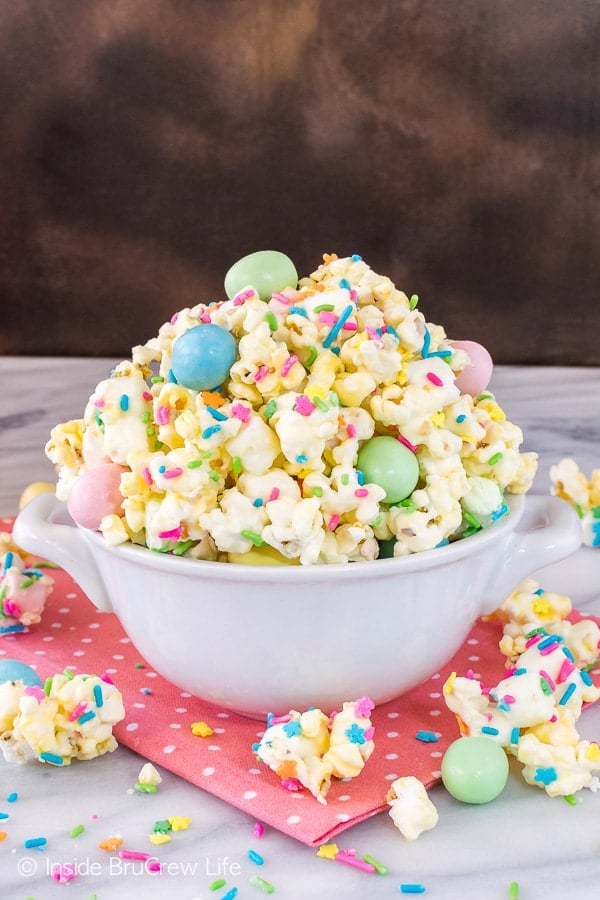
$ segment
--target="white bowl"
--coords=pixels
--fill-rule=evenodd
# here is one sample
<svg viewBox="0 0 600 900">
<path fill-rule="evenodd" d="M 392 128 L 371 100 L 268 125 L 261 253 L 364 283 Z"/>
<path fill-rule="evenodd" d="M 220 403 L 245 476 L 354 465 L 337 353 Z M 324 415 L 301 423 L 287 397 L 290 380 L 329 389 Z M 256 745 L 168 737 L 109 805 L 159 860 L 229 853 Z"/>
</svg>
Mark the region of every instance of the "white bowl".
<svg viewBox="0 0 600 900">
<path fill-rule="evenodd" d="M 494 611 L 523 577 L 578 550 L 582 533 L 577 515 L 565 501 L 552 497 L 511 497 L 509 514 L 475 535 L 446 546 L 402 558 L 360 563 L 289 567 L 266 567 L 199 561 L 162 554 L 129 544 L 110 549 L 101 535 L 69 524 L 65 508 L 49 494 L 42 494 L 21 510 L 14 527 L 15 540 L 23 549 L 51 559 L 69 572 L 99 609 L 115 612 L 138 651 L 157 671 L 179 687 L 216 704 L 254 717 L 317 706 L 329 711 L 366 693 L 378 704 L 400 695 L 432 675 L 456 653 L 478 617 Z"/>
</svg>

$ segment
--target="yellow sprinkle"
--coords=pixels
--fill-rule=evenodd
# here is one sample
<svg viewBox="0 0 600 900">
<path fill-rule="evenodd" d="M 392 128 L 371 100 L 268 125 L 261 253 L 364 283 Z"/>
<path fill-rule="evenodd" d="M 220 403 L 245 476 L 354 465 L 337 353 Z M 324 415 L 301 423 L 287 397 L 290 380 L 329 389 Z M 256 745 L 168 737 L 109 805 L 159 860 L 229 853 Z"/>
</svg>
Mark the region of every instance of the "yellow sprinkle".
<svg viewBox="0 0 600 900">
<path fill-rule="evenodd" d="M 169 822 L 173 831 L 177 831 L 186 830 L 189 826 L 191 824 L 191 820 L 189 818 L 181 816 L 168 817 L 168 822 Z"/>
<path fill-rule="evenodd" d="M 338 854 L 339 850 L 338 846 L 334 843 L 328 844 L 321 845 L 317 851 L 317 856 L 324 858 L 331 859 L 335 859 L 336 855 Z"/>
<path fill-rule="evenodd" d="M 534 613 L 538 618 L 554 621 L 558 618 L 556 611 L 552 605 L 546 598 L 538 597 L 533 601 L 532 608 Z"/>
<path fill-rule="evenodd" d="M 115 836 L 111 836 L 103 841 L 98 845 L 99 848 L 105 850 L 113 851 L 123 844 L 123 840 L 119 837 Z"/>
<path fill-rule="evenodd" d="M 3 831 L 0 831 L 0 841 L 1 841 L 5 840 L 7 836 L 7 832 Z"/>
<path fill-rule="evenodd" d="M 201 721 L 192 723 L 191 727 L 191 731 L 193 735 L 203 737 L 207 737 L 213 734 L 213 730 L 205 721 Z"/>
<path fill-rule="evenodd" d="M 167 843 L 171 841 L 170 835 L 163 833 L 152 833 L 149 837 L 150 842 L 155 845 L 161 845 Z"/>
<path fill-rule="evenodd" d="M 445 422 L 445 416 L 443 412 L 440 411 L 435 413 L 431 416 L 431 422 L 437 427 L 443 427 Z"/>
<path fill-rule="evenodd" d="M 593 742 L 589 746 L 586 751 L 586 755 L 589 760 L 593 761 L 597 760 L 600 756 L 600 747 L 597 743 Z"/>
<path fill-rule="evenodd" d="M 450 675 L 445 683 L 443 687 L 443 694 L 449 694 L 453 693 L 454 689 L 454 683 L 457 677 L 457 674 L 454 670 Z"/>
</svg>

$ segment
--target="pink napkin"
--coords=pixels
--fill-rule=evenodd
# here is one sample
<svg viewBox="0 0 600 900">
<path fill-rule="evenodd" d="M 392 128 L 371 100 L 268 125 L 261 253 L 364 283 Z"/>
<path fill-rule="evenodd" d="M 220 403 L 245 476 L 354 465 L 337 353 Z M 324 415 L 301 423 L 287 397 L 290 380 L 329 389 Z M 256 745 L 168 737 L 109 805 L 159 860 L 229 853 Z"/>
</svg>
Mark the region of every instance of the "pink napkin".
<svg viewBox="0 0 600 900">
<path fill-rule="evenodd" d="M 0 637 L 0 657 L 16 658 L 34 667 L 42 679 L 68 668 L 78 673 L 109 674 L 123 695 L 127 716 L 115 729 L 117 740 L 152 762 L 171 771 L 247 813 L 250 817 L 269 825 L 310 846 L 318 846 L 353 825 L 388 808 L 384 797 L 392 781 L 403 775 L 415 775 L 428 787 L 439 781 L 441 760 L 447 746 L 459 736 L 456 720 L 445 706 L 441 688 L 452 670 L 462 675 L 469 669 L 488 684 L 495 684 L 504 673 L 504 660 L 497 647 L 501 632 L 498 621 L 479 621 L 456 656 L 444 668 L 409 693 L 376 709 L 371 717 L 375 728 L 375 751 L 360 776 L 350 781 L 334 781 L 327 797 L 327 805 L 319 804 L 308 791 L 292 792 L 283 788 L 277 776 L 255 758 L 252 748 L 264 731 L 263 723 L 243 717 L 203 701 L 179 689 L 156 673 L 136 650 L 114 614 L 98 612 L 70 577 L 61 569 L 51 571 L 56 583 L 40 624 L 28 632 Z M 191 725 L 198 722 L 206 722 L 214 732 L 206 737 L 193 735 Z M 12 520 L 4 520 L 1 527 L 9 529 Z M 600 668 L 591 674 L 600 678 Z M 272 710 L 278 715 L 288 710 Z"/>
</svg>

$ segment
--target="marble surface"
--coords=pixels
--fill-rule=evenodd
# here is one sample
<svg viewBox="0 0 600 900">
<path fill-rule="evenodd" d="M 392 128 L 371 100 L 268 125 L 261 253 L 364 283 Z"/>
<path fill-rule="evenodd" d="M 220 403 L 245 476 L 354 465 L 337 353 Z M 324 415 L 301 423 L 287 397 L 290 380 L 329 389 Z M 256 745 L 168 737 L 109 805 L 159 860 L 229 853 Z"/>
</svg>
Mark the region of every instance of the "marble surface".
<svg viewBox="0 0 600 900">
<path fill-rule="evenodd" d="M 157 796 L 138 795 L 132 789 L 143 760 L 122 746 L 114 754 L 63 770 L 39 766 L 13 767 L 0 763 L 0 810 L 11 817 L 0 826 L 9 835 L 0 844 L 0 896 L 9 900 L 65 898 L 115 900 L 136 896 L 202 900 L 222 897 L 235 885 L 240 900 L 262 895 L 248 880 L 256 873 L 271 882 L 281 900 L 301 900 L 311 895 L 360 900 L 398 896 L 398 886 L 404 882 L 423 884 L 427 896 L 449 900 L 505 900 L 512 880 L 518 882 L 520 900 L 589 900 L 600 877 L 600 793 L 582 792 L 575 807 L 526 785 L 513 764 L 507 787 L 499 799 L 484 806 L 460 805 L 438 786 L 430 793 L 441 815 L 438 826 L 411 844 L 405 841 L 385 813 L 353 827 L 338 838 L 337 845 L 370 854 L 388 866 L 387 876 L 368 875 L 316 856 L 316 851 L 268 828 L 260 841 L 253 837 L 253 819 L 166 771 Z M 0 404 L 0 515 L 14 515 L 23 486 L 34 480 L 52 480 L 53 472 L 42 451 L 52 424 L 79 415 L 94 386 L 110 369 L 110 359 L 4 358 L 0 360 L 1 391 Z M 522 426 L 526 435 L 525 449 L 537 449 L 541 461 L 533 492 L 548 493 L 548 468 L 562 456 L 572 455 L 586 473 L 600 465 L 600 370 L 589 368 L 498 367 L 491 387 L 510 418 Z M 546 588 L 568 592 L 577 607 L 600 616 L 600 552 L 584 548 L 564 561 L 538 574 Z M 122 833 L 130 847 L 149 849 L 147 836 L 155 820 L 174 815 L 188 816 L 193 824 L 156 853 L 167 866 L 160 875 L 144 871 L 143 864 L 111 859 L 96 846 L 107 834 Z M 76 862 L 79 875 L 67 886 L 53 882 L 48 873 L 54 863 Z M 600 707 L 587 710 L 579 723 L 584 737 L 600 739 Z M 49 839 L 46 851 L 23 849 L 25 839 L 42 834 Z M 256 849 L 266 860 L 260 869 L 247 859 L 247 849 Z M 87 830 L 74 839 L 68 832 L 80 822 Z M 219 877 L 227 884 L 215 892 L 208 888 Z M 5 800 L 12 790 L 20 795 L 13 805 Z"/>
</svg>

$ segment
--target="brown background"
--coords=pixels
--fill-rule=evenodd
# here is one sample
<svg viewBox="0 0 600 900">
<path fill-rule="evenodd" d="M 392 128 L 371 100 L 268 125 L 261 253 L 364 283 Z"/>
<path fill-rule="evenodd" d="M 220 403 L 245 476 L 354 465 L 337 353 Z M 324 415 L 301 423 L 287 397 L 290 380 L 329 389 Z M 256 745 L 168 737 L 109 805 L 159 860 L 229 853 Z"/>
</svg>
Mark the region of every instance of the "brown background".
<svg viewBox="0 0 600 900">
<path fill-rule="evenodd" d="M 323 251 L 359 254 L 409 293 L 417 292 L 427 318 L 445 325 L 450 337 L 480 340 L 499 362 L 600 364 L 598 295 L 600 280 L 600 2 L 579 0 L 159 0 L 0 0 L 0 353 L 9 354 L 128 355 L 131 344 L 145 341 L 176 308 L 221 296 L 224 273 L 237 258 L 256 249 L 275 248 L 288 252 L 303 275 L 318 266 Z"/>
</svg>

